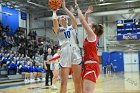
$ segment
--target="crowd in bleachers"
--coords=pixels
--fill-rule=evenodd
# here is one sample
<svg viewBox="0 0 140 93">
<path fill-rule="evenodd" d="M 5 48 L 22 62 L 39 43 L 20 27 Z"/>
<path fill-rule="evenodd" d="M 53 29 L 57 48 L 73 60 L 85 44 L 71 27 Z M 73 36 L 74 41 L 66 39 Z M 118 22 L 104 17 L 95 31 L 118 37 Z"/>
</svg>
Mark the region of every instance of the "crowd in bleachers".
<svg viewBox="0 0 140 93">
<path fill-rule="evenodd" d="M 9 29 L 9 26 L 4 27 L 0 22 L 0 46 L 4 46 L 2 47 L 9 49 L 7 48 L 11 48 L 14 42 L 14 40 L 12 34 Z"/>
<path fill-rule="evenodd" d="M 47 54 L 47 49 L 50 48 L 52 49 L 52 54 L 53 56 L 54 52 L 55 54 L 58 47 L 58 45 L 56 45 L 50 40 L 47 41 L 43 40 L 37 40 L 37 36 L 36 31 L 29 32 L 29 34 L 25 33 L 25 32 L 22 28 L 18 28 L 16 31 L 12 31 L 9 26 L 4 27 L 0 22 L 0 69 L 6 69 L 9 76 L 10 75 L 19 74 L 23 73 L 24 74 L 25 82 L 28 82 L 30 78 L 30 82 L 32 82 L 36 79 L 40 80 L 39 79 L 38 77 L 42 77 L 43 80 L 44 78 L 44 73 L 45 71 L 43 65 L 44 59 L 47 57 L 45 57 Z"/>
<path fill-rule="evenodd" d="M 24 77 L 27 81 L 29 77 L 32 83 L 33 79 L 34 80 L 32 75 L 34 72 L 34 77 L 38 78 L 39 80 L 38 76 L 41 77 L 39 76 L 43 76 L 43 74 L 45 71 L 43 68 L 43 64 L 41 63 L 36 64 L 36 62 L 29 57 L 25 56 L 27 57 L 24 57 L 24 54 L 17 53 L 16 51 L 12 51 L 8 52 L 4 50 L 1 49 L 0 54 L 0 60 L 1 68 L 6 68 L 8 72 L 8 75 L 13 74 L 11 75 L 16 74 L 22 74 L 20 73 L 24 74 Z"/>
</svg>

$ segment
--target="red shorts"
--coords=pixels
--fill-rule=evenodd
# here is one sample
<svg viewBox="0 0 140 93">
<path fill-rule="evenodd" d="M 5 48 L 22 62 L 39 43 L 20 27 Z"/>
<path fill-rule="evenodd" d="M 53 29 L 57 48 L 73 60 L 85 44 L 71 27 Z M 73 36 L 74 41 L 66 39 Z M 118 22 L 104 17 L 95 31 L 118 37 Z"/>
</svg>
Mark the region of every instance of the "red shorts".
<svg viewBox="0 0 140 93">
<path fill-rule="evenodd" d="M 71 75 L 73 73 L 72 68 L 70 68 L 69 75 Z"/>
<path fill-rule="evenodd" d="M 89 64 L 84 64 L 84 68 L 82 72 L 82 79 L 86 79 L 94 82 L 95 84 L 96 82 L 96 81 L 100 73 L 100 68 L 98 63 L 87 63 Z"/>
</svg>

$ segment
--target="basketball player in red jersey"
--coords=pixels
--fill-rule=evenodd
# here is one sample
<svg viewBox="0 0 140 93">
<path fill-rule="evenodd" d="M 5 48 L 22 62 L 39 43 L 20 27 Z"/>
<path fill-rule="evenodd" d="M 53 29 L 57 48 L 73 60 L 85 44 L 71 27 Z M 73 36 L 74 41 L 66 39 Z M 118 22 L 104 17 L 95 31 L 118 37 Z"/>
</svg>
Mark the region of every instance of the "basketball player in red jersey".
<svg viewBox="0 0 140 93">
<path fill-rule="evenodd" d="M 100 72 L 99 63 L 99 59 L 97 53 L 97 49 L 96 47 L 98 42 L 98 38 L 103 34 L 103 26 L 101 25 L 97 25 L 93 24 L 89 25 L 87 19 L 88 19 L 88 15 L 92 13 L 93 11 L 93 7 L 91 6 L 88 7 L 88 9 L 85 14 L 85 18 L 83 15 L 78 5 L 76 0 L 74 0 L 75 2 L 75 3 L 80 21 L 84 28 L 86 32 L 87 36 L 84 41 L 84 61 L 83 59 L 84 68 L 82 76 L 83 82 L 83 93 L 93 93 L 94 89 L 95 89 L 96 81 L 98 77 Z"/>
</svg>

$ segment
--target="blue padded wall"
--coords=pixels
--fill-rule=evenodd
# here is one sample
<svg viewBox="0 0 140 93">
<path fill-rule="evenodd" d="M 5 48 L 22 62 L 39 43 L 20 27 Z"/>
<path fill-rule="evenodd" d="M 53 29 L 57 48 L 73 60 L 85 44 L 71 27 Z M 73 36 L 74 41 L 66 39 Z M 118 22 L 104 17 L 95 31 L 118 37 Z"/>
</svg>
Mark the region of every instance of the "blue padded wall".
<svg viewBox="0 0 140 93">
<path fill-rule="evenodd" d="M 110 55 L 110 59 L 114 67 L 116 73 L 117 72 L 124 72 L 124 63 L 123 52 L 115 51 L 116 52 L 111 52 Z"/>
<path fill-rule="evenodd" d="M 106 62 L 107 64 L 109 60 L 108 59 L 110 53 L 110 63 L 111 61 L 114 67 L 115 71 L 116 72 L 124 72 L 124 63 L 123 56 L 123 52 L 116 51 L 114 52 L 110 52 L 112 53 L 107 52 L 103 52 L 102 55 L 102 66 L 106 66 Z"/>
<path fill-rule="evenodd" d="M 2 12 L 6 12 L 12 14 L 11 16 L 5 15 L 7 14 L 2 14 L 2 24 L 5 26 L 9 25 L 10 29 L 14 31 L 19 27 L 19 11 L 17 10 L 12 9 L 4 6 L 2 6 Z"/>
</svg>

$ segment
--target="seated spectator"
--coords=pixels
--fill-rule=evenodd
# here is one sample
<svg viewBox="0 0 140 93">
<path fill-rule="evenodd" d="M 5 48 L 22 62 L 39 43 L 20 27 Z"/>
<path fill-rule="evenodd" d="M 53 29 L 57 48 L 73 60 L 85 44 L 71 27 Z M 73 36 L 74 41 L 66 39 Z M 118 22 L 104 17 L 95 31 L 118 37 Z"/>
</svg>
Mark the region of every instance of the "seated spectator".
<svg viewBox="0 0 140 93">
<path fill-rule="evenodd" d="M 2 66 L 2 59 L 4 55 L 1 51 L 0 53 L 0 69 Z"/>
<path fill-rule="evenodd" d="M 3 24 L 0 22 L 0 30 L 1 32 L 4 28 Z"/>
<path fill-rule="evenodd" d="M 4 54 L 4 57 L 2 59 L 2 68 L 6 68 L 7 64 L 7 63 L 9 60 L 7 55 L 9 54 Z"/>
<path fill-rule="evenodd" d="M 23 71 L 22 67 L 24 66 L 24 61 L 22 57 L 21 58 L 20 56 L 19 61 L 17 61 L 18 71 L 21 75 Z"/>
<path fill-rule="evenodd" d="M 29 69 L 27 63 L 28 62 L 24 62 L 24 64 L 23 62 L 21 67 L 22 73 L 24 77 L 24 81 L 25 83 L 29 83 Z"/>
<path fill-rule="evenodd" d="M 39 73 L 38 66 L 36 65 L 32 66 L 34 67 L 33 73 L 35 78 L 35 80 L 40 81 L 40 79 L 38 77 L 38 71 Z"/>
<path fill-rule="evenodd" d="M 7 25 L 4 31 L 6 32 L 6 35 L 10 30 L 10 29 L 8 25 Z"/>
<path fill-rule="evenodd" d="M 30 58 L 29 69 L 29 76 L 30 80 L 29 81 L 30 83 L 35 82 L 34 73 L 33 75 L 34 68 L 33 67 L 32 60 Z"/>
<path fill-rule="evenodd" d="M 17 61 L 19 61 L 21 56 L 20 52 L 19 54 L 18 52 L 16 59 L 17 57 Z"/>
<path fill-rule="evenodd" d="M 45 82 L 45 69 L 43 67 L 43 63 L 40 63 L 38 67 L 38 78 L 41 78 L 43 82 L 44 80 Z"/>
<path fill-rule="evenodd" d="M 16 58 L 13 58 L 13 61 L 9 63 L 8 70 L 8 75 L 15 74 L 17 73 L 17 63 L 16 65 L 17 61 L 16 63 Z M 12 72 L 12 73 L 11 74 L 11 72 Z"/>
</svg>

